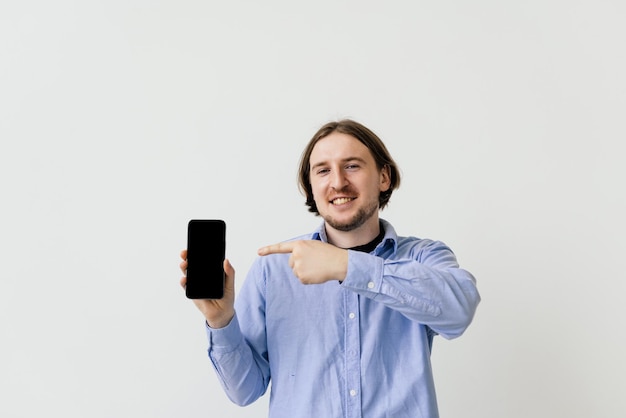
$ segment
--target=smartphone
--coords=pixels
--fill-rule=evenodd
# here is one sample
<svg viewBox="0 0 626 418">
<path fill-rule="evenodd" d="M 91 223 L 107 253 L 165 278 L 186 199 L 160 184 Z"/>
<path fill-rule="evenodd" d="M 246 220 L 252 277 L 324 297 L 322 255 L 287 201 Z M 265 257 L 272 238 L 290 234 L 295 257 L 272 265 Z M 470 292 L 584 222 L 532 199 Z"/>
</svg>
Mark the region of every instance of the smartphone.
<svg viewBox="0 0 626 418">
<path fill-rule="evenodd" d="M 190 299 L 221 299 L 224 294 L 224 287 L 225 275 L 223 267 L 225 256 L 226 226 L 224 220 L 207 220 L 193 219 L 188 222 L 187 267 L 186 297 Z"/>
</svg>

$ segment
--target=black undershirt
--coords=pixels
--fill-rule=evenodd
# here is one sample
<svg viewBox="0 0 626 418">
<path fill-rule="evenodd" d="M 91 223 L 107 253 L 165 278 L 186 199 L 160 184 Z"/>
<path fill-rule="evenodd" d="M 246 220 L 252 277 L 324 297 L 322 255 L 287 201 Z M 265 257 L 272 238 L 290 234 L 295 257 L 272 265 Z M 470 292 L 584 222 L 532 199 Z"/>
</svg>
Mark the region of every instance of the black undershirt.
<svg viewBox="0 0 626 418">
<path fill-rule="evenodd" d="M 366 244 L 353 247 L 346 249 L 350 250 L 359 251 L 369 253 L 373 251 L 379 243 L 383 240 L 385 233 L 382 223 L 380 223 L 379 228 L 380 232 L 376 238 L 370 242 Z"/>
</svg>

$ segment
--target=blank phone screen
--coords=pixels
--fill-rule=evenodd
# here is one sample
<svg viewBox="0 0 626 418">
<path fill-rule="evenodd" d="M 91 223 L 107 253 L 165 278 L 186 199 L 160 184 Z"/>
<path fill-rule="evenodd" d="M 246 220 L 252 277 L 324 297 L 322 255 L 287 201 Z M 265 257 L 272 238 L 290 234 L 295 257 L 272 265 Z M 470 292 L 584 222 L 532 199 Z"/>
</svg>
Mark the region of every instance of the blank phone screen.
<svg viewBox="0 0 626 418">
<path fill-rule="evenodd" d="M 186 296 L 191 299 L 219 299 L 223 297 L 224 289 L 224 276 L 223 263 L 225 256 L 225 223 L 221 220 L 192 220 L 188 222 L 187 267 L 187 273 Z"/>
</svg>

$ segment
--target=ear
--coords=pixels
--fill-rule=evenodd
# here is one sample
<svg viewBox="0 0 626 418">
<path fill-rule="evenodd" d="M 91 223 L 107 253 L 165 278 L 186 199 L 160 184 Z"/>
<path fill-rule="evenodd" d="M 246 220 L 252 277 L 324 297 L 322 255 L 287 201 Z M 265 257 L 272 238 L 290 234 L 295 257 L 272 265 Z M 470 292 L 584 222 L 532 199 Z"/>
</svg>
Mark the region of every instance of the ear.
<svg viewBox="0 0 626 418">
<path fill-rule="evenodd" d="M 380 171 L 380 183 L 379 188 L 380 192 L 384 192 L 388 191 L 391 186 L 391 179 L 390 166 L 388 165 L 384 165 Z"/>
</svg>

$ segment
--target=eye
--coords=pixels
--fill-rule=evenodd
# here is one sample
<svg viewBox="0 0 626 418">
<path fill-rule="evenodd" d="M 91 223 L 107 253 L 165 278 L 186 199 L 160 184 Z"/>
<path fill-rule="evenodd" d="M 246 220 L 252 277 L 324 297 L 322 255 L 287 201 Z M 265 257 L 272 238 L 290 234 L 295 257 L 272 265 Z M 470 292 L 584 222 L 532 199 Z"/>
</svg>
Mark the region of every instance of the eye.
<svg viewBox="0 0 626 418">
<path fill-rule="evenodd" d="M 355 170 L 361 167 L 357 164 L 349 164 L 344 167 L 348 170 Z"/>
<path fill-rule="evenodd" d="M 324 175 L 328 173 L 329 173 L 330 170 L 327 168 L 320 168 L 314 173 L 317 175 Z"/>
</svg>

